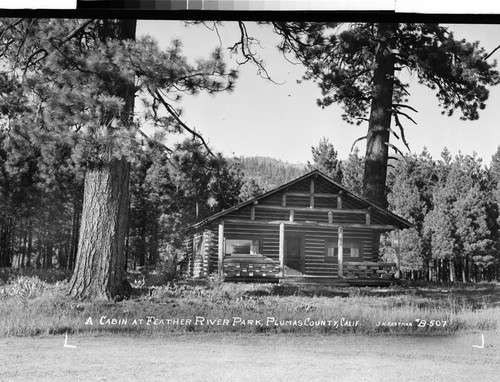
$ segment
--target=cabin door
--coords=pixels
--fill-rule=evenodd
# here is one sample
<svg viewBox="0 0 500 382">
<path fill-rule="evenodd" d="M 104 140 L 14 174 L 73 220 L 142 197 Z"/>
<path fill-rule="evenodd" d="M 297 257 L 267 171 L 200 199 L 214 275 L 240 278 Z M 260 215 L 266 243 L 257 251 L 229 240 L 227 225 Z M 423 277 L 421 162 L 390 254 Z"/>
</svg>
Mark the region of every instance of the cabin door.
<svg viewBox="0 0 500 382">
<path fill-rule="evenodd" d="M 285 275 L 302 274 L 304 270 L 303 247 L 303 235 L 290 233 L 285 235 L 285 256 L 284 260 L 285 270 Z"/>
</svg>

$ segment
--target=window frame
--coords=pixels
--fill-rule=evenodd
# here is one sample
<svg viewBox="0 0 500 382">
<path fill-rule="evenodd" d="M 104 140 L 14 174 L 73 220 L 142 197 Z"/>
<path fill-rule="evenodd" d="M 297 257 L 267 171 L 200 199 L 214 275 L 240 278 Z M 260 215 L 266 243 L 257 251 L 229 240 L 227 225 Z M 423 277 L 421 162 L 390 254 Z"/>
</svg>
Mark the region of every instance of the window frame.
<svg viewBox="0 0 500 382">
<path fill-rule="evenodd" d="M 343 261 L 363 261 L 363 241 L 361 240 L 344 239 L 343 244 Z M 325 262 L 334 262 L 338 261 L 338 239 L 325 239 Z M 352 256 L 350 251 L 354 248 L 357 248 L 359 252 L 359 256 Z M 333 256 L 329 256 L 329 249 L 333 249 Z M 345 253 L 346 249 L 350 249 L 349 254 Z"/>
<path fill-rule="evenodd" d="M 262 239 L 260 236 L 256 236 L 252 235 L 253 236 L 241 235 L 232 235 L 228 237 L 224 237 L 224 257 L 234 258 L 238 257 L 242 257 L 261 256 L 262 254 Z M 251 242 L 257 241 L 257 243 L 258 253 L 254 254 L 231 254 L 227 252 L 227 244 L 228 240 L 244 240 L 253 241 Z"/>
</svg>

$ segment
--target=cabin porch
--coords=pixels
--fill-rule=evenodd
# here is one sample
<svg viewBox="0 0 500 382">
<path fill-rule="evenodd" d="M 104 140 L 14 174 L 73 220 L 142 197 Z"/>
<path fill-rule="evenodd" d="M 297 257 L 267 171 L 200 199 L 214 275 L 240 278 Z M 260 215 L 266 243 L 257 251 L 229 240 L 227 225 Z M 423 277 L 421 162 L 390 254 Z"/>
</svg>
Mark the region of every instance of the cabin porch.
<svg viewBox="0 0 500 382">
<path fill-rule="evenodd" d="M 374 243 L 379 237 L 376 230 L 367 230 L 359 226 L 326 224 L 321 227 L 317 224 L 281 222 L 264 223 L 265 228 L 255 222 L 244 224 L 225 221 L 219 223 L 217 229 L 211 231 L 217 244 L 217 273 L 229 281 L 260 281 L 265 280 L 271 282 L 313 284 L 388 285 L 399 277 L 399 263 L 385 263 L 374 261 L 379 256 Z M 259 233 L 266 232 L 261 236 L 248 232 L 248 227 L 258 227 Z M 358 243 L 354 251 L 354 243 Z"/>
<path fill-rule="evenodd" d="M 313 285 L 360 286 L 386 286 L 395 282 L 398 271 L 396 263 L 381 263 L 365 261 L 363 262 L 344 262 L 343 269 L 344 276 L 330 277 L 332 276 L 323 276 L 307 275 L 285 265 L 281 266 L 278 262 L 260 255 L 260 256 L 245 257 L 225 259 L 223 263 L 223 270 L 222 274 L 227 281 L 240 282 L 273 282 L 291 285 Z"/>
</svg>

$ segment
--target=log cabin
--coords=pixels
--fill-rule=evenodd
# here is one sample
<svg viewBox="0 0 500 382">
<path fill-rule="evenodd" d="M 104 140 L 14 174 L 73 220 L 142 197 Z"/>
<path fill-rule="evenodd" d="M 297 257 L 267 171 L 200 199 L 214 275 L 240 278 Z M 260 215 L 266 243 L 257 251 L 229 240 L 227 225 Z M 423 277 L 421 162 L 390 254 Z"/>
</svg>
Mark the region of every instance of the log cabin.
<svg viewBox="0 0 500 382">
<path fill-rule="evenodd" d="M 338 283 L 342 281 L 350 284 L 381 285 L 398 276 L 398 263 L 379 263 L 379 252 L 380 234 L 394 230 L 408 228 L 412 225 L 404 219 L 354 194 L 317 169 L 273 190 L 202 220 L 190 228 L 190 234 L 187 242 L 189 255 L 189 272 L 195 278 L 205 278 L 214 274 L 219 274 L 229 281 L 265 281 L 305 283 Z"/>
</svg>

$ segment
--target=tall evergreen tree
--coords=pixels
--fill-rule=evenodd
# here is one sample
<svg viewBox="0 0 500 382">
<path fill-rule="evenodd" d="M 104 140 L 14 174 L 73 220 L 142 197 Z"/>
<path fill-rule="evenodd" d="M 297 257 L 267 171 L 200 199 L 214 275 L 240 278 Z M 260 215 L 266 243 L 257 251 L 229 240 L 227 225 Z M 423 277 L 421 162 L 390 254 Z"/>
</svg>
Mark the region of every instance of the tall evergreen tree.
<svg viewBox="0 0 500 382">
<path fill-rule="evenodd" d="M 182 55 L 179 42 L 174 42 L 168 50 L 162 52 L 150 36 L 135 41 L 135 20 L 105 20 L 7 19 L 0 22 L 0 29 L 4 38 L 0 44 L 4 73 L 1 79 L 1 110 L 10 127 L 10 132 L 26 139 L 31 145 L 42 147 L 48 142 L 66 142 L 73 147 L 72 156 L 85 170 L 85 192 L 81 222 L 78 254 L 69 292 L 75 298 L 110 298 L 124 294 L 124 244 L 129 204 L 128 186 L 130 170 L 131 145 L 140 131 L 138 122 L 148 122 L 169 131 L 190 130 L 181 120 L 178 112 L 167 96 L 170 92 L 174 98 L 204 90 L 215 93 L 231 88 L 236 73 L 227 71 L 218 50 L 207 60 L 200 60 L 191 66 Z M 142 118 L 133 112 L 136 95 L 143 95 L 147 111 Z M 3 89 L 15 89 L 8 92 Z"/>
<path fill-rule="evenodd" d="M 412 223 L 414 227 L 397 234 L 400 236 L 399 245 L 401 249 L 402 257 L 402 271 L 423 271 L 425 262 L 430 256 L 430 252 L 426 244 L 423 233 L 423 226 L 424 218 L 432 207 L 432 201 L 428 194 L 427 189 L 432 187 L 433 175 L 432 161 L 425 150 L 420 156 L 412 155 L 408 155 L 397 161 L 395 169 L 391 174 L 389 178 L 389 187 L 390 191 L 388 195 L 389 209 L 395 213 L 403 217 Z"/>
<path fill-rule="evenodd" d="M 458 155 L 450 162 L 449 152 L 445 151 L 441 163 L 437 166 L 440 178 L 433 192 L 434 208 L 426 217 L 424 223 L 424 229 L 429 238 L 432 248 L 433 257 L 439 261 L 446 260 L 449 265 L 447 278 L 451 281 L 455 281 L 457 264 L 462 269 L 462 281 L 467 281 L 472 265 L 477 266 L 481 278 L 484 268 L 494 264 L 498 241 L 498 210 L 493 208 L 493 200 L 481 161 L 474 156 Z"/>
<path fill-rule="evenodd" d="M 161 207 L 154 196 L 154 190 L 152 190 L 148 181 L 148 174 L 154 163 L 163 153 L 163 148 L 153 145 L 145 144 L 138 148 L 135 160 L 131 162 L 130 187 L 130 214 L 127 241 L 127 263 L 140 266 L 155 265 L 158 259 L 158 249 L 159 219 L 161 212 Z"/>
<path fill-rule="evenodd" d="M 333 145 L 326 137 L 321 138 L 317 147 L 311 147 L 313 161 L 312 163 L 308 162 L 308 170 L 318 169 L 334 180 L 340 183 L 342 182 L 342 161 L 338 158 L 338 154 Z"/>
<path fill-rule="evenodd" d="M 186 227 L 215 213 L 232 206 L 238 203 L 243 179 L 240 171 L 235 165 L 218 154 L 211 156 L 199 142 L 188 139 L 179 144 L 173 155 L 169 155 L 164 152 L 156 154 L 152 163 L 148 169 L 144 184 L 144 188 L 149 204 L 153 205 L 157 215 L 149 216 L 150 219 L 156 219 L 158 231 L 156 238 L 159 256 L 174 265 L 185 260 L 180 256 L 184 254 L 182 247 Z"/>
<path fill-rule="evenodd" d="M 362 195 L 363 180 L 364 158 L 359 156 L 359 150 L 356 146 L 353 151 L 348 156 L 347 160 L 342 161 L 342 184 L 349 190 L 359 195 Z"/>
<path fill-rule="evenodd" d="M 479 110 L 484 108 L 488 95 L 487 86 L 498 84 L 498 72 L 494 70 L 495 64 L 486 62 L 490 55 L 477 42 L 457 41 L 448 29 L 435 24 L 391 23 L 356 23 L 346 26 L 335 23 L 285 22 L 273 22 L 274 30 L 283 38 L 280 48 L 286 53 L 292 53 L 307 67 L 304 79 L 317 81 L 323 95 L 317 102 L 322 108 L 334 103 L 342 104 L 345 112 L 344 119 L 350 123 L 368 121 L 367 134 L 363 137 L 367 142 L 363 186 L 363 195 L 377 205 L 386 206 L 386 185 L 387 167 L 390 146 L 399 151 L 390 141 L 390 135 L 401 137 L 406 145 L 401 117 L 414 121 L 407 112 L 414 109 L 406 103 L 409 99 L 408 85 L 398 73 L 405 69 L 416 76 L 419 82 L 437 91 L 438 102 L 444 113 L 451 115 L 456 109 L 462 113 L 461 119 L 476 120 L 479 116 Z"/>
<path fill-rule="evenodd" d="M 487 172 L 489 179 L 490 183 L 490 187 L 494 201 L 497 209 L 500 209 L 500 145 L 492 158 L 490 166 Z M 500 220 L 498 223 L 500 224 Z"/>
<path fill-rule="evenodd" d="M 246 201 L 261 195 L 265 193 L 265 189 L 261 186 L 259 184 L 255 179 L 251 178 L 244 180 L 242 186 L 239 197 L 242 202 Z"/>
</svg>

